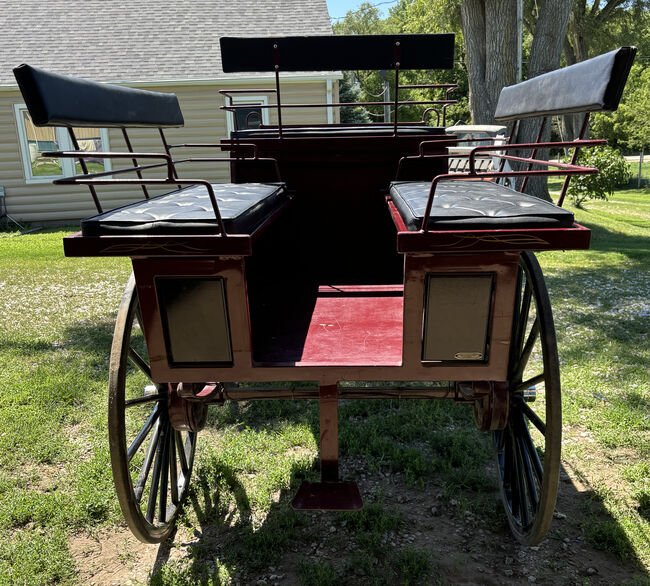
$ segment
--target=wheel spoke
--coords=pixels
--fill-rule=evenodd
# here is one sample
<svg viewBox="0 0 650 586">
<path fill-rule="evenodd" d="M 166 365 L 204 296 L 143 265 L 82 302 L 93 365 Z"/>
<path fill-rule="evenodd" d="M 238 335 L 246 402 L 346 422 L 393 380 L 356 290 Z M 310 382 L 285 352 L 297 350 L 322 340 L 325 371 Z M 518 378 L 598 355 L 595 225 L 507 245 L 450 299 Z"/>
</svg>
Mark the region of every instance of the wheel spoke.
<svg viewBox="0 0 650 586">
<path fill-rule="evenodd" d="M 517 401 L 517 407 L 536 428 L 544 435 L 546 434 L 546 425 L 542 420 L 522 398 L 518 396 Z"/>
<path fill-rule="evenodd" d="M 162 427 L 157 447 L 149 496 L 145 518 L 148 522 L 153 524 L 161 473 L 161 462 L 167 435 L 168 422 L 164 420 Z"/>
<path fill-rule="evenodd" d="M 178 505 L 179 501 L 178 494 L 178 475 L 177 470 L 176 447 L 176 433 L 170 433 L 170 444 L 169 451 L 170 479 L 171 499 L 172 505 Z"/>
<path fill-rule="evenodd" d="M 539 335 L 539 318 L 536 317 L 532 325 L 531 330 L 517 362 L 515 371 L 511 380 L 517 381 L 521 380 L 529 359 Z"/>
<path fill-rule="evenodd" d="M 158 420 L 147 449 L 147 452 L 142 463 L 142 467 L 135 486 L 133 489 L 133 493 L 135 496 L 135 500 L 139 503 L 142 498 L 142 494 L 147 483 L 147 478 L 149 478 L 149 472 L 151 469 L 151 464 L 156 453 L 156 449 L 158 446 L 158 439 L 160 435 L 160 420 Z"/>
<path fill-rule="evenodd" d="M 536 476 L 537 479 L 541 484 L 543 476 L 543 467 L 527 427 L 522 418 L 521 425 L 522 430 L 521 435 L 528 456 L 532 464 L 532 469 Z"/>
<path fill-rule="evenodd" d="M 539 504 L 538 489 L 534 479 L 531 463 L 523 440 L 519 437 L 519 450 L 521 457 L 521 465 L 527 493 L 529 497 L 532 513 L 536 514 Z"/>
<path fill-rule="evenodd" d="M 521 355 L 530 309 L 532 298 L 532 289 L 529 280 L 526 279 L 524 291 L 522 296 L 521 309 L 518 319 L 518 324 L 517 335 L 515 339 L 515 348 L 519 357 Z"/>
<path fill-rule="evenodd" d="M 520 391 L 528 389 L 544 381 L 545 379 L 545 374 L 541 373 L 524 381 L 517 385 L 512 388 L 512 392 L 516 393 Z"/>
<path fill-rule="evenodd" d="M 182 437 L 181 432 L 175 429 L 176 443 L 182 472 L 185 476 L 188 472 L 189 468 L 185 451 L 185 448 Z"/>
<path fill-rule="evenodd" d="M 138 301 L 135 306 L 134 310 L 134 314 L 139 327 L 140 327 L 140 329 L 144 334 L 143 321 L 142 314 L 140 306 L 139 301 Z"/>
<path fill-rule="evenodd" d="M 129 349 L 129 357 L 134 364 L 147 376 L 149 380 L 152 380 L 152 377 L 150 368 L 145 361 L 137 352 L 134 348 L 130 346 Z"/>
<path fill-rule="evenodd" d="M 131 399 L 125 400 L 125 407 L 130 407 L 136 405 L 148 403 L 161 400 L 166 398 L 166 395 L 155 393 L 157 394 L 147 395 Z"/>
<path fill-rule="evenodd" d="M 510 425 L 508 428 L 508 438 L 507 442 L 508 450 L 509 475 L 510 503 L 512 514 L 517 514 L 520 510 L 520 505 L 521 497 L 519 492 L 518 473 L 517 465 L 516 444 L 514 436 L 514 431 Z"/>
<path fill-rule="evenodd" d="M 159 522 L 164 523 L 166 522 L 167 512 L 167 496 L 169 472 L 169 453 L 170 441 L 169 436 L 174 434 L 168 434 L 164 439 L 164 440 L 161 464 L 161 476 L 159 502 Z"/>
<path fill-rule="evenodd" d="M 517 475 L 517 490 L 519 497 L 519 512 L 521 525 L 523 529 L 527 528 L 529 524 L 529 517 L 528 502 L 524 476 L 525 472 L 524 471 L 523 458 L 520 447 L 520 439 L 518 435 L 514 435 L 514 450 L 516 464 L 515 467 Z"/>
<path fill-rule="evenodd" d="M 129 463 L 133 458 L 133 457 L 149 434 L 160 413 L 159 405 L 156 405 L 150 415 L 146 422 L 126 452 L 126 458 Z"/>
</svg>

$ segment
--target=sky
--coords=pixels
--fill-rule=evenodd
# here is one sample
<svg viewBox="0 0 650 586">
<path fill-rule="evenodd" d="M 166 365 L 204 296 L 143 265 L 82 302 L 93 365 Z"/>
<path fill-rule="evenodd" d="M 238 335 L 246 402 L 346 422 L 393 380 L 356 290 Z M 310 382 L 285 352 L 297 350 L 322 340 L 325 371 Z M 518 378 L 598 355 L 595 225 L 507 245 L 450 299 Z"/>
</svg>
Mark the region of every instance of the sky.
<svg viewBox="0 0 650 586">
<path fill-rule="evenodd" d="M 330 17 L 336 22 L 346 15 L 348 11 L 358 9 L 363 0 L 327 0 L 327 4 Z M 392 6 L 397 3 L 398 0 L 365 0 L 378 7 L 384 16 L 388 16 L 388 9 Z"/>
</svg>

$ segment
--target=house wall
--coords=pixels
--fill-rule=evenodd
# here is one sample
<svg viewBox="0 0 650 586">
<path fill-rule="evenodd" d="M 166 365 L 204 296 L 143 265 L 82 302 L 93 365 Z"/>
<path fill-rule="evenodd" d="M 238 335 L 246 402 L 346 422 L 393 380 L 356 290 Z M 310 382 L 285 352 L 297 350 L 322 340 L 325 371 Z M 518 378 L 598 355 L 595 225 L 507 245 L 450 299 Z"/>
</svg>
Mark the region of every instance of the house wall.
<svg viewBox="0 0 650 586">
<path fill-rule="evenodd" d="M 26 183 L 19 143 L 17 124 L 14 114 L 14 105 L 25 103 L 18 90 L 0 91 L 0 186 L 4 187 L 7 213 L 17 220 L 29 222 L 78 220 L 96 213 L 88 188 L 78 186 L 59 186 L 48 183 Z M 257 82 L 251 85 L 240 82 L 185 85 L 146 86 L 148 90 L 176 93 L 185 119 L 185 127 L 165 130 L 169 144 L 196 142 L 217 142 L 227 134 L 226 113 L 218 108 L 224 105 L 224 97 L 217 92 L 221 89 L 274 87 L 272 82 Z M 285 81 L 281 86 L 283 103 L 325 103 L 327 99 L 327 85 L 325 79 L 316 81 Z M 208 179 L 214 182 L 229 182 L 229 165 L 225 163 L 209 163 L 189 163 L 179 166 L 179 174 L 184 177 Z M 97 190 L 105 211 L 142 198 L 140 187 L 106 186 Z M 134 129 L 128 132 L 135 151 L 162 152 L 158 131 L 149 129 Z M 296 109 L 283 110 L 283 123 L 327 123 L 327 110 L 323 108 Z M 185 156 L 228 156 L 218 149 L 179 149 L 174 152 L 175 159 Z M 109 129 L 109 149 L 117 151 L 125 150 L 120 130 Z M 168 188 L 148 188 L 152 195 L 167 192 Z M 338 97 L 338 82 L 334 81 L 332 94 L 335 102 Z M 272 108 L 269 113 L 270 123 L 278 120 Z M 150 171 L 146 177 L 162 176 L 160 172 Z M 113 162 L 114 170 L 122 165 L 118 162 Z M 334 108 L 334 120 L 338 119 L 338 111 Z M 268 94 L 270 103 L 274 102 L 273 94 Z"/>
</svg>

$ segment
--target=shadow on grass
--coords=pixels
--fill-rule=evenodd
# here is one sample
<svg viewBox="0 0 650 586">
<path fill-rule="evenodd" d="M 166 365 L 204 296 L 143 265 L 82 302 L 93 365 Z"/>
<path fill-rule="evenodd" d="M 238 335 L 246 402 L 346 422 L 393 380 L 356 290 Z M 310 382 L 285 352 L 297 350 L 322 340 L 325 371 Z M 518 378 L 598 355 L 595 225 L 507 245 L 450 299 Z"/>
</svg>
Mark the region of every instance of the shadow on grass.
<svg viewBox="0 0 650 586">
<path fill-rule="evenodd" d="M 625 271 L 610 267 L 596 267 L 592 269 L 571 270 L 570 278 L 565 275 L 547 276 L 546 280 L 549 290 L 556 296 L 577 305 L 568 309 L 562 308 L 562 303 L 554 302 L 557 311 L 562 310 L 561 316 L 555 320 L 562 326 L 558 330 L 562 358 L 569 361 L 583 361 L 585 354 L 605 345 L 609 342 L 620 343 L 618 349 L 620 361 L 634 364 L 645 359 L 641 356 L 645 351 L 644 344 L 634 342 L 647 336 L 650 317 L 647 295 L 645 288 L 647 281 L 642 274 L 631 268 Z M 572 327 L 592 329 L 597 339 L 589 336 L 583 336 L 577 339 L 569 335 Z M 633 284 L 632 279 L 639 282 Z"/>
<path fill-rule="evenodd" d="M 601 225 L 590 222 L 583 217 L 579 223 L 583 226 L 591 230 L 591 251 L 614 252 L 624 254 L 637 263 L 647 265 L 650 248 L 650 243 L 648 238 L 642 235 L 634 236 L 611 230 L 605 228 Z M 649 227 L 648 221 L 622 216 L 616 216 L 616 221 L 630 227 Z M 597 215 L 598 211 L 583 210 L 586 215 L 590 213 Z M 602 218 L 594 218 L 595 222 Z"/>
<path fill-rule="evenodd" d="M 342 409 L 340 428 L 344 457 L 357 462 L 362 455 L 375 467 L 374 478 L 381 472 L 402 471 L 400 482 L 396 482 L 398 495 L 378 503 L 367 497 L 368 486 L 361 479 L 360 488 L 366 495 L 365 512 L 348 514 L 322 513 L 317 515 L 291 510 L 290 501 L 302 478 L 316 479 L 317 470 L 297 464 L 292 465 L 288 487 L 282 489 L 266 514 L 260 518 L 252 509 L 250 498 L 237 470 L 218 459 L 204 461 L 196 469 L 182 522 L 192 529 L 196 540 L 187 545 L 189 564 L 181 567 L 167 564 L 172 549 L 169 543 L 160 546 L 151 584 L 177 583 L 179 579 L 188 583 L 221 584 L 220 569 L 242 583 L 256 583 L 272 574 L 296 573 L 301 584 L 327 584 L 336 582 L 313 582 L 300 574 L 306 568 L 322 571 L 347 584 L 402 584 L 398 560 L 415 550 L 382 541 L 388 527 L 397 527 L 396 532 L 432 531 L 421 551 L 434 563 L 429 569 L 445 566 L 440 576 L 451 583 L 469 566 L 478 565 L 471 556 L 487 548 L 477 540 L 476 525 L 472 528 L 473 538 L 466 543 L 459 543 L 454 568 L 440 557 L 439 548 L 444 544 L 455 543 L 468 528 L 466 514 L 459 507 L 476 515 L 478 526 L 485 530 L 488 547 L 501 562 L 503 555 L 515 555 L 522 548 L 510 534 L 492 474 L 487 471 L 493 461 L 490 451 L 461 442 L 466 458 L 476 470 L 473 477 L 460 467 L 442 463 L 422 469 L 396 461 L 404 452 L 389 453 L 370 459 L 380 444 L 365 447 L 349 438 L 365 439 L 387 433 L 372 420 L 379 414 L 378 401 L 346 401 Z M 608 513 L 597 491 L 577 488 L 563 470 L 557 509 L 567 516 L 554 520 L 544 551 L 550 550 L 549 557 L 563 554 L 563 545 L 579 559 L 589 557 L 581 551 L 587 546 L 611 553 L 613 558 L 602 557 L 599 569 L 602 578 L 617 570 L 617 584 L 629 580 L 640 571 L 641 564 L 621 524 Z M 264 427 L 261 416 L 275 415 L 267 421 L 267 427 L 273 428 L 275 420 L 282 418 L 299 422 L 312 421 L 311 430 L 319 437 L 313 410 L 288 402 L 260 402 L 239 413 L 239 423 L 252 429 Z M 440 505 L 432 494 L 432 486 L 436 486 L 445 497 L 444 509 L 457 530 L 438 533 L 428 525 L 430 504 Z M 426 448 L 420 438 L 412 437 L 406 448 L 410 454 L 418 451 L 424 460 L 432 460 L 432 454 L 445 455 L 451 461 L 458 457 L 457 450 L 448 447 L 445 451 L 437 442 Z M 386 423 L 399 435 L 407 417 L 413 420 L 414 410 L 393 408 L 383 400 Z M 313 554 L 334 537 L 338 552 L 319 557 Z M 402 504 L 399 491 L 420 494 L 417 504 Z M 449 427 L 450 417 L 443 408 L 437 415 L 439 428 Z M 489 447 L 489 435 L 466 429 L 472 438 L 482 437 Z M 369 515 L 365 522 L 353 522 L 348 515 Z M 437 578 L 423 579 L 411 583 L 438 583 Z M 453 445 L 453 434 L 438 437 Z M 423 429 L 421 436 L 435 435 L 435 430 Z M 365 569 L 362 575 L 355 573 L 362 561 Z M 462 436 L 463 430 L 457 426 L 453 433 Z M 358 433 L 368 427 L 369 435 Z M 592 551 L 590 559 L 600 556 Z M 415 506 L 422 510 L 409 511 Z"/>
<path fill-rule="evenodd" d="M 68 348 L 74 348 L 82 351 L 87 355 L 92 356 L 93 361 L 104 364 L 110 353 L 115 325 L 113 321 L 104 321 L 100 322 L 94 321 L 81 321 L 67 326 L 64 332 L 64 346 Z M 106 368 L 106 376 L 109 369 Z"/>
<path fill-rule="evenodd" d="M 564 465 L 561 469 L 558 497 L 556 508 L 562 520 L 554 520 L 549 536 L 560 539 L 568 545 L 568 549 L 575 553 L 586 545 L 590 546 L 597 550 L 611 554 L 613 559 L 602 558 L 602 562 L 614 567 L 618 563 L 632 573 L 646 578 L 650 577 L 650 573 L 644 568 L 622 523 L 611 515 L 598 489 L 588 484 L 580 470 L 571 470 L 571 477 Z M 627 583 L 633 576 L 629 576 L 625 581 L 617 581 L 612 583 Z M 633 531 L 643 532 L 644 528 L 636 527 Z"/>
</svg>

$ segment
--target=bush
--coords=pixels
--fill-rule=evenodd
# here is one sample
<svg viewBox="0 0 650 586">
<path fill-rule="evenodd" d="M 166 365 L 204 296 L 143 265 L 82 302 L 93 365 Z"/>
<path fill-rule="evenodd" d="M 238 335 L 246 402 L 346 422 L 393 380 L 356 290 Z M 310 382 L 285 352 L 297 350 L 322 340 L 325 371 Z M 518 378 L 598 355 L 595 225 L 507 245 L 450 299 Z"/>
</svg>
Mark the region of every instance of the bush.
<svg viewBox="0 0 650 586">
<path fill-rule="evenodd" d="M 572 176 L 567 193 L 577 207 L 581 207 L 584 201 L 591 199 L 607 199 L 612 193 L 616 186 L 626 184 L 631 176 L 631 172 L 625 160 L 617 150 L 607 146 L 579 151 L 578 164 L 589 167 L 597 168 L 600 173 L 591 175 Z M 569 158 L 565 158 L 563 162 L 569 162 Z"/>
</svg>

